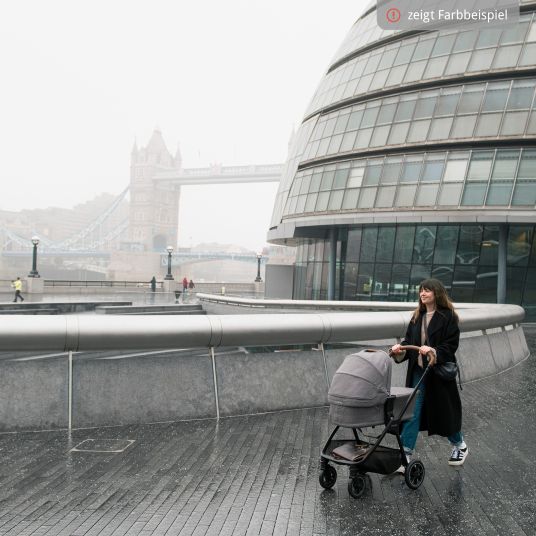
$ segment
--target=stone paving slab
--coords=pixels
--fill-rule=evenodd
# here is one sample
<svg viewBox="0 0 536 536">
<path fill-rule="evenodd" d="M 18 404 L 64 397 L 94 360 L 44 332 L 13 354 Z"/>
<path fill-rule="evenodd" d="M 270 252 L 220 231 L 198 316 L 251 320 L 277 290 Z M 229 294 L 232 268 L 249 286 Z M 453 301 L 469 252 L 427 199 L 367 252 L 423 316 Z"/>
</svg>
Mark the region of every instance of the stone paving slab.
<svg viewBox="0 0 536 536">
<path fill-rule="evenodd" d="M 332 490 L 323 490 L 318 483 L 319 450 L 330 434 L 327 407 L 224 419 L 73 431 L 7 434 L 0 435 L 0 534 L 21 536 L 220 535 L 421 535 L 536 535 L 536 357 L 536 326 L 525 328 L 533 356 L 513 369 L 493 377 L 466 385 L 463 391 L 464 427 L 470 453 L 463 468 L 448 467 L 449 446 L 443 438 L 420 438 L 417 448 L 427 472 L 422 487 L 412 492 L 400 476 L 371 475 L 372 485 L 358 501 L 348 496 L 346 468 L 338 466 L 338 481 Z M 134 441 L 120 452 L 70 451 L 88 438 L 84 445 L 98 445 L 100 450 L 115 450 L 127 440 Z"/>
</svg>

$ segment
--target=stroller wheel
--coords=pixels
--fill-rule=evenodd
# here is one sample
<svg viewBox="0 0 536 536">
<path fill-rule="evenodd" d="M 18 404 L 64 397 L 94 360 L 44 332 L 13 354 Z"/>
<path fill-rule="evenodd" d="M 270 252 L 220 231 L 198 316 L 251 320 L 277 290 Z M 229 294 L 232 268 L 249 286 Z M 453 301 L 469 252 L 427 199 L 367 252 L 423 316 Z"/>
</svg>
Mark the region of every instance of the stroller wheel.
<svg viewBox="0 0 536 536">
<path fill-rule="evenodd" d="M 325 489 L 331 489 L 336 482 L 337 478 L 337 473 L 335 468 L 330 465 L 326 465 L 325 469 L 320 472 L 319 478 L 319 482 L 321 486 Z"/>
<path fill-rule="evenodd" d="M 348 482 L 348 491 L 351 496 L 356 499 L 360 497 L 364 492 L 366 488 L 366 479 L 365 475 L 360 474 L 352 478 Z"/>
<path fill-rule="evenodd" d="M 405 474 L 405 480 L 408 487 L 412 489 L 417 489 L 421 485 L 424 480 L 425 474 L 425 469 L 423 463 L 419 460 L 414 460 L 409 463 L 406 469 Z"/>
</svg>

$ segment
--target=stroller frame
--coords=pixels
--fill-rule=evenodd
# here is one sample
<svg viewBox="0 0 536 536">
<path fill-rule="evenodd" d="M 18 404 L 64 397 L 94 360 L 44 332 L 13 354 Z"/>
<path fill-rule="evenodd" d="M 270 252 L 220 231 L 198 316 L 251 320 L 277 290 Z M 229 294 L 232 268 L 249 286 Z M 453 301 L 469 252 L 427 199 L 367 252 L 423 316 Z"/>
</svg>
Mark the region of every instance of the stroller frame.
<svg viewBox="0 0 536 536">
<path fill-rule="evenodd" d="M 366 489 L 366 481 L 371 479 L 367 473 L 391 474 L 402 465 L 405 469 L 404 476 L 407 486 L 411 489 L 416 489 L 424 482 L 425 472 L 424 464 L 418 459 L 407 460 L 400 436 L 402 418 L 415 397 L 420 386 L 431 368 L 428 363 L 419 381 L 408 398 L 399 414 L 395 416 L 393 410 L 396 396 L 390 395 L 384 403 L 385 418 L 385 426 L 381 434 L 375 438 L 374 442 L 361 441 L 358 431 L 364 435 L 360 427 L 351 427 L 354 439 L 333 439 L 340 428 L 348 428 L 336 425 L 321 452 L 320 461 L 319 483 L 325 489 L 330 489 L 334 486 L 337 479 L 337 472 L 335 468 L 330 462 L 337 465 L 345 465 L 349 467 L 348 493 L 354 498 L 359 498 Z M 355 461 L 338 457 L 332 454 L 334 449 L 345 444 L 355 444 L 366 449 L 365 453 Z M 398 445 L 398 449 L 380 445 L 388 432 L 395 435 Z M 418 347 L 407 345 L 400 349 L 418 349 Z"/>
</svg>

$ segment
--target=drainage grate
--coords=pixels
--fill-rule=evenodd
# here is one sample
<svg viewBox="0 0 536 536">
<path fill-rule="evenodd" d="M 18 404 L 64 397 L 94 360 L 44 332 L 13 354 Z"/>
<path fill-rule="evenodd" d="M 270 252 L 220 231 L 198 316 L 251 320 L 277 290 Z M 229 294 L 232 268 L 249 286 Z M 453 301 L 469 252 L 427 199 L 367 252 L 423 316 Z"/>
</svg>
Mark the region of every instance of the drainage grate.
<svg viewBox="0 0 536 536">
<path fill-rule="evenodd" d="M 135 440 L 115 439 L 86 439 L 70 450 L 70 452 L 84 452 L 107 453 L 119 453 L 125 451 Z"/>
</svg>

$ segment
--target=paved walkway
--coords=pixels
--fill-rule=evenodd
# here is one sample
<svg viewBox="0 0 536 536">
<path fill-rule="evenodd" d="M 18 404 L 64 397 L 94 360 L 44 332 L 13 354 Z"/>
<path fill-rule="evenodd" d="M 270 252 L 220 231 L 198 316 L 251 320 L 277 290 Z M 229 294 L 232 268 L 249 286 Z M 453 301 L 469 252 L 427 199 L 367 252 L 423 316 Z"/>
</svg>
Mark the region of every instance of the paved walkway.
<svg viewBox="0 0 536 536">
<path fill-rule="evenodd" d="M 346 469 L 340 468 L 335 489 L 326 492 L 318 484 L 318 450 L 328 436 L 327 408 L 320 408 L 246 417 L 167 424 L 75 431 L 70 438 L 66 432 L 0 434 L 0 534 L 19 535 L 113 536 L 126 535 L 383 535 L 535 535 L 536 527 L 536 359 L 534 355 L 520 365 L 500 375 L 467 385 L 463 391 L 465 432 L 471 453 L 462 469 L 447 466 L 448 446 L 440 437 L 419 439 L 418 449 L 427 471 L 425 482 L 416 492 L 408 489 L 400 476 L 372 476 L 372 485 L 358 501 L 348 497 Z M 525 329 L 530 347 L 536 353 L 536 327 Z M 92 452 L 83 450 L 115 450 L 123 452 Z"/>
</svg>

